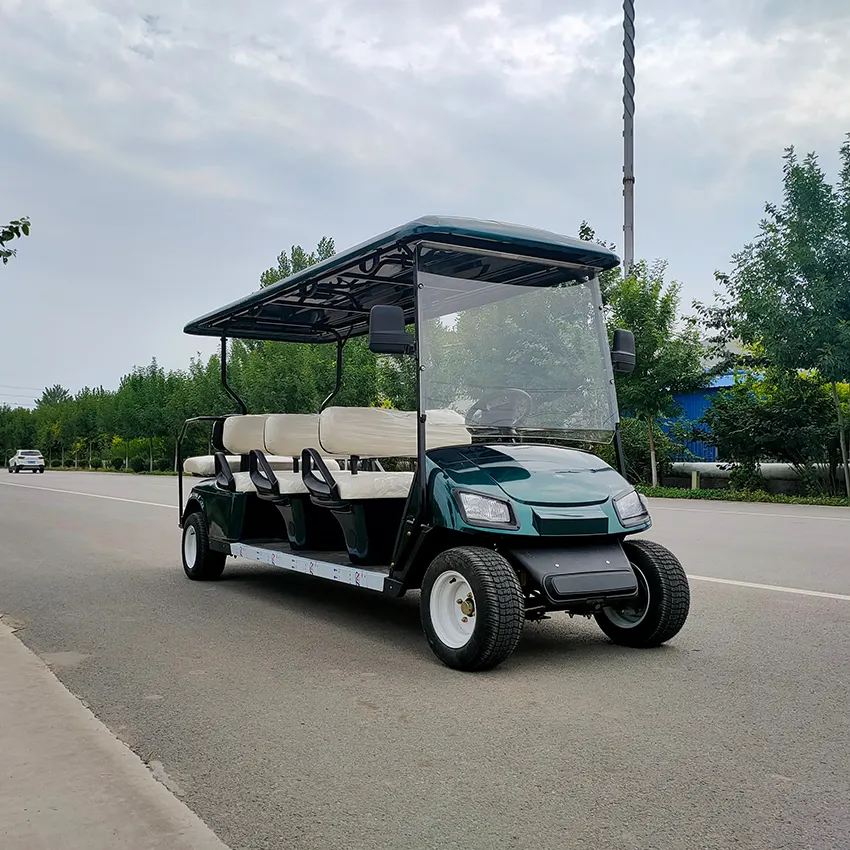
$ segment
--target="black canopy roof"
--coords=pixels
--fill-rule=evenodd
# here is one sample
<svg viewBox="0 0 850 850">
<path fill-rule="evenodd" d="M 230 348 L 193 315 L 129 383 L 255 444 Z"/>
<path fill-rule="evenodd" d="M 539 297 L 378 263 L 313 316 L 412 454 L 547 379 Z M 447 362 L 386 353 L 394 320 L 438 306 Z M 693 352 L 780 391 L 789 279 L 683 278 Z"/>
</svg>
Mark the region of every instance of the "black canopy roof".
<svg viewBox="0 0 850 850">
<path fill-rule="evenodd" d="M 304 342 L 333 342 L 368 332 L 369 310 L 377 304 L 401 305 L 409 321 L 413 321 L 414 311 L 413 272 L 417 245 L 420 250 L 420 270 L 438 274 L 475 279 L 484 282 L 546 286 L 570 280 L 583 280 L 620 264 L 617 255 L 600 245 L 537 229 L 481 220 L 428 216 L 413 221 L 338 254 L 269 287 L 262 289 L 185 325 L 184 332 L 191 335 Z"/>
</svg>

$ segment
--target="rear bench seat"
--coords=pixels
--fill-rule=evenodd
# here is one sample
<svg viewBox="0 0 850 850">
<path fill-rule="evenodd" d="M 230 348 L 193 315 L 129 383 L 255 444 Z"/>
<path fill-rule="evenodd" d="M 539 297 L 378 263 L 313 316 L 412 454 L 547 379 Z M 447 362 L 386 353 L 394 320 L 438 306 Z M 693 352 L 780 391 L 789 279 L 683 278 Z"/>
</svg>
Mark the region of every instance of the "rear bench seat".
<svg viewBox="0 0 850 850">
<path fill-rule="evenodd" d="M 265 422 L 271 414 L 230 415 L 223 420 L 222 445 L 227 453 L 225 457 L 230 468 L 235 474 L 242 470 L 242 456 L 247 455 L 251 449 L 263 446 L 263 435 Z M 215 455 L 188 457 L 183 464 L 183 473 L 189 475 L 208 478 L 216 476 Z M 292 457 L 272 455 L 267 455 L 268 463 L 276 470 L 293 470 Z"/>
<path fill-rule="evenodd" d="M 312 491 L 311 497 L 314 504 L 329 507 L 342 528 L 350 558 L 356 564 L 389 564 L 396 536 L 414 480 L 413 472 L 371 472 L 342 474 L 330 471 L 336 491 L 332 496 Z M 417 457 L 417 414 L 378 408 L 331 407 L 320 413 L 319 440 L 324 454 L 364 458 Z M 471 436 L 461 415 L 451 410 L 427 410 L 426 449 L 471 444 Z M 310 474 L 305 467 L 301 475 L 309 479 Z"/>
</svg>

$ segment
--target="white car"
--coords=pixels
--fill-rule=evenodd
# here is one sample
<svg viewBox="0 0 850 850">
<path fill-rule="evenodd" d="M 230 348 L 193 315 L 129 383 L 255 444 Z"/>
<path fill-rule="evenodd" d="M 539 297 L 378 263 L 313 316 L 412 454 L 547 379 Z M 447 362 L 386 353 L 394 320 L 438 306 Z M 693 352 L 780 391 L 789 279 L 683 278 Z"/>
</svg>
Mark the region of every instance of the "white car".
<svg viewBox="0 0 850 850">
<path fill-rule="evenodd" d="M 28 469 L 34 472 L 44 473 L 45 469 L 45 462 L 42 453 L 37 450 L 19 450 L 9 459 L 8 466 L 9 473 L 18 473 L 22 470 Z"/>
</svg>

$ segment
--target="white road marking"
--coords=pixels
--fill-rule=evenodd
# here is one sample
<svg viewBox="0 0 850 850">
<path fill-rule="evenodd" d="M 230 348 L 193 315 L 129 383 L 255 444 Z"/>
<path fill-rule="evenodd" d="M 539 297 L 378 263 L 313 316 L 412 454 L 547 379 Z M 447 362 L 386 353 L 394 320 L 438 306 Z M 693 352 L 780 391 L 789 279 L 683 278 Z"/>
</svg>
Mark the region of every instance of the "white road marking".
<svg viewBox="0 0 850 850">
<path fill-rule="evenodd" d="M 700 581 L 741 587 L 832 599 L 844 601 L 850 601 L 850 595 L 764 584 L 735 580 L 695 575 L 687 575 L 690 581 Z M 29 489 L 83 496 L 135 504 L 173 509 L 175 505 L 170 505 L 120 497 L 91 493 L 7 482 L 0 482 L 4 486 L 18 487 Z M 739 513 L 743 514 L 746 512 L 720 511 L 698 511 L 709 513 Z M 758 516 L 780 516 L 772 514 L 754 514 Z M 813 517 L 819 519 L 839 519 L 826 517 Z M 674 509 L 670 510 L 696 510 L 694 509 Z"/>
<path fill-rule="evenodd" d="M 779 519 L 794 519 L 850 522 L 850 509 L 838 507 L 818 506 L 837 511 L 847 511 L 847 516 L 825 516 L 817 514 L 800 515 L 796 514 L 732 510 L 695 508 L 683 508 L 651 503 L 652 511 L 658 510 L 676 512 L 686 512 L 719 515 L 730 515 L 764 517 Z"/>
<path fill-rule="evenodd" d="M 173 509 L 176 509 L 176 504 L 172 505 L 125 498 L 107 495 L 68 490 L 7 482 L 0 482 L 4 486 L 18 487 L 28 489 L 76 495 L 135 504 Z"/>
<path fill-rule="evenodd" d="M 850 595 L 779 586 L 727 579 L 694 575 L 688 575 L 688 579 L 692 581 L 700 581 L 756 589 L 787 593 L 799 595 L 810 596 L 846 601 L 850 601 Z"/>
</svg>

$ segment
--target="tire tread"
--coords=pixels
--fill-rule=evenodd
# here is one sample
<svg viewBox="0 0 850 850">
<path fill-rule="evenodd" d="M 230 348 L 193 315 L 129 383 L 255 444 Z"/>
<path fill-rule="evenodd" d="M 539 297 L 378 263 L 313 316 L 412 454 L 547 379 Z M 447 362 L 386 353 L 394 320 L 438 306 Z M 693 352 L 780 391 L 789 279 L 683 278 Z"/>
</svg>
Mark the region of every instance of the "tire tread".
<svg viewBox="0 0 850 850">
<path fill-rule="evenodd" d="M 690 607 L 690 589 L 686 573 L 680 561 L 665 547 L 653 541 L 642 539 L 624 541 L 623 545 L 627 555 L 640 567 L 648 562 L 654 566 L 662 584 L 660 607 L 654 628 L 648 632 L 638 627 L 633 630 L 619 628 L 609 623 L 605 617 L 597 617 L 597 621 L 605 633 L 613 640 L 624 645 L 646 647 L 657 647 L 674 637 L 682 628 L 688 616 Z"/>
</svg>

